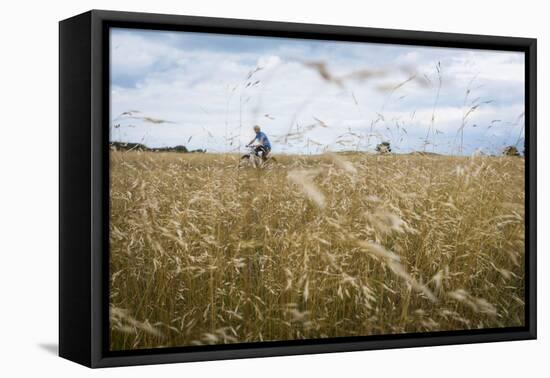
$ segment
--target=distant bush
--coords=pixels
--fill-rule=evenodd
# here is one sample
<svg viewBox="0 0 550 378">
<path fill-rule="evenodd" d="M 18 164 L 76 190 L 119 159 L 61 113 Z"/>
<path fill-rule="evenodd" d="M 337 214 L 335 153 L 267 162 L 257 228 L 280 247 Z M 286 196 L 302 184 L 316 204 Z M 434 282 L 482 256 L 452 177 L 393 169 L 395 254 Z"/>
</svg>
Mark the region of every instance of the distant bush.
<svg viewBox="0 0 550 378">
<path fill-rule="evenodd" d="M 381 154 L 383 154 L 390 153 L 391 151 L 390 143 L 388 142 L 382 142 L 376 146 L 376 151 Z"/>
<path fill-rule="evenodd" d="M 113 142 L 111 142 L 110 145 L 111 149 L 118 151 L 140 150 L 141 151 L 164 152 L 177 152 L 181 153 L 198 152 L 206 152 L 206 150 L 195 150 L 189 151 L 187 147 L 183 145 L 179 145 L 171 147 L 166 147 L 150 148 L 143 144 L 139 143 L 114 142 Z"/>
<path fill-rule="evenodd" d="M 503 151 L 503 155 L 508 156 L 520 156 L 520 154 L 518 150 L 515 146 L 506 146 Z"/>
<path fill-rule="evenodd" d="M 182 145 L 176 145 L 178 146 L 170 147 L 165 147 L 156 149 L 157 151 L 166 152 L 178 152 L 185 153 L 189 152 L 187 148 L 188 147 L 186 147 Z"/>
<path fill-rule="evenodd" d="M 116 150 L 124 151 L 129 150 L 140 150 L 145 151 L 149 150 L 149 148 L 141 143 L 111 142 L 110 145 L 111 149 Z"/>
</svg>

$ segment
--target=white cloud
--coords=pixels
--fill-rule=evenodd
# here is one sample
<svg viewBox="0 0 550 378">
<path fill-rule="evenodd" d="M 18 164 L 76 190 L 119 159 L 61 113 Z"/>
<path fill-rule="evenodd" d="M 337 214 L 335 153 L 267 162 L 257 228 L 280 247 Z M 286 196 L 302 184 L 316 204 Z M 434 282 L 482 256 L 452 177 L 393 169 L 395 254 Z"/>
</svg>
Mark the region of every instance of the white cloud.
<svg viewBox="0 0 550 378">
<path fill-rule="evenodd" d="M 383 139 L 389 140 L 403 151 L 421 149 L 434 113 L 440 152 L 452 152 L 454 137 L 470 104 L 493 100 L 491 104 L 483 104 L 468 117 L 467 145 L 470 152 L 480 147 L 491 148 L 516 141 L 514 121 L 523 110 L 523 61 L 520 54 L 497 52 L 403 46 L 395 46 L 258 38 L 248 38 L 244 44 L 241 37 L 224 37 L 222 45 L 215 45 L 212 35 L 205 39 L 196 34 L 119 31 L 112 34 L 112 88 L 111 109 L 113 118 L 124 111 L 135 109 L 148 116 L 173 122 L 164 124 L 149 124 L 138 119 L 118 119 L 119 127 L 112 130 L 112 139 L 146 143 L 153 146 L 187 144 L 192 148 L 207 148 L 213 151 L 230 151 L 248 141 L 252 135 L 251 127 L 259 122 L 273 140 L 274 150 L 290 152 L 316 151 L 317 142 L 333 149 L 366 148 Z M 302 64 L 313 61 L 326 63 L 331 74 L 340 78 L 368 67 L 372 72 L 387 73 L 362 80 L 345 80 L 343 86 L 327 82 L 319 72 Z M 314 118 L 323 119 L 331 128 L 313 127 L 302 137 L 283 143 L 280 137 L 316 122 Z M 438 85 L 436 67 L 439 61 L 441 66 L 442 87 L 434 110 Z M 413 74 L 417 77 L 393 91 L 379 91 L 380 87 L 395 87 L 409 79 Z M 350 133 L 364 136 L 359 145 Z M 257 67 L 262 67 L 248 80 L 247 75 Z M 494 120 L 500 120 L 498 129 L 490 122 Z M 343 146 L 341 140 L 355 141 Z M 470 83 L 470 92 L 466 99 L 466 91 Z"/>
</svg>

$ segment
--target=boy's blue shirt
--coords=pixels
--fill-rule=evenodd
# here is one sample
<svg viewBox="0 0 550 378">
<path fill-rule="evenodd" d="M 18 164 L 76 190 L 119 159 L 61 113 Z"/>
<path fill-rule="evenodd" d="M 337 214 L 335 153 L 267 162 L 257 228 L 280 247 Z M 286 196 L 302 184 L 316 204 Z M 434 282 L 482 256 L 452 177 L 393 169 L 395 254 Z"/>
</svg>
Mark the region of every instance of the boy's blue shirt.
<svg viewBox="0 0 550 378">
<path fill-rule="evenodd" d="M 254 139 L 258 141 L 265 147 L 271 149 L 271 145 L 265 133 L 264 133 L 260 131 L 256 133 L 256 139 Z"/>
</svg>

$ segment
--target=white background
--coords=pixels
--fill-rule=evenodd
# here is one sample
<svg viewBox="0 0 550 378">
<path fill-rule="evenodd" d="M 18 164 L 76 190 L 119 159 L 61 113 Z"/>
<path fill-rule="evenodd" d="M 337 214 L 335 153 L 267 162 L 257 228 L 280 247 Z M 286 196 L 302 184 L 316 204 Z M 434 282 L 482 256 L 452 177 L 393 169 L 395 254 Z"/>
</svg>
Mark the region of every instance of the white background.
<svg viewBox="0 0 550 378">
<path fill-rule="evenodd" d="M 549 246 L 548 227 L 550 223 L 545 215 L 550 209 L 550 183 L 545 164 L 550 164 L 550 151 L 544 146 L 550 139 L 544 114 L 550 77 L 544 67 L 549 67 L 550 29 L 544 1 L 482 1 L 470 0 L 440 1 L 403 0 L 306 2 L 295 0 L 252 1 L 238 0 L 215 1 L 211 0 L 51 1 L 21 1 L 4 1 L 1 6 L 0 39 L 0 147 L 1 180 L 0 191 L 0 254 L 0 376 L 8 377 L 45 375 L 75 377 L 85 376 L 134 377 L 210 376 L 267 377 L 300 376 L 393 376 L 452 377 L 483 376 L 516 377 L 523 376 L 541 377 L 550 374 L 548 314 L 549 261 L 545 254 Z M 57 341 L 58 181 L 58 21 L 92 8 L 317 23 L 532 37 L 538 38 L 539 172 L 539 268 L 538 295 L 539 341 L 531 341 L 303 356 L 95 370 L 86 369 L 56 356 Z"/>
</svg>

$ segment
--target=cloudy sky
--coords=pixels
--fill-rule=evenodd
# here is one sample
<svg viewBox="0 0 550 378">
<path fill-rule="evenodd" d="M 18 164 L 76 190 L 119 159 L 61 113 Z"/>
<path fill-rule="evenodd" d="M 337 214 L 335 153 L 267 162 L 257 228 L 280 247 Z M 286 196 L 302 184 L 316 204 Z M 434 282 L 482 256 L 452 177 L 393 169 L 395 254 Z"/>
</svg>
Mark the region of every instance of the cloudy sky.
<svg viewBox="0 0 550 378">
<path fill-rule="evenodd" d="M 377 143 L 388 140 L 395 152 L 428 151 L 449 154 L 470 154 L 479 149 L 493 154 L 507 145 L 523 145 L 524 80 L 524 53 L 292 39 L 124 29 L 111 29 L 111 141 L 142 142 L 151 147 L 185 145 L 192 149 L 206 149 L 210 152 L 242 151 L 253 136 L 252 125 L 259 124 L 269 137 L 275 153 L 319 153 L 325 150 L 373 150 Z"/>
</svg>

